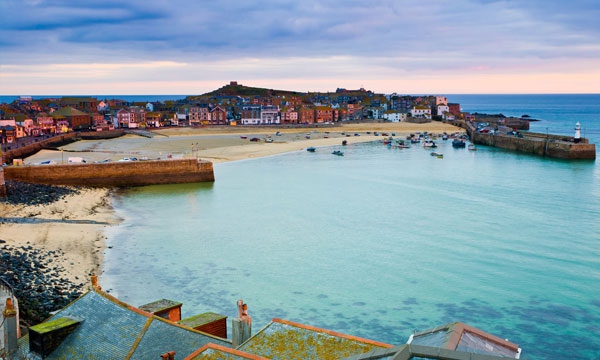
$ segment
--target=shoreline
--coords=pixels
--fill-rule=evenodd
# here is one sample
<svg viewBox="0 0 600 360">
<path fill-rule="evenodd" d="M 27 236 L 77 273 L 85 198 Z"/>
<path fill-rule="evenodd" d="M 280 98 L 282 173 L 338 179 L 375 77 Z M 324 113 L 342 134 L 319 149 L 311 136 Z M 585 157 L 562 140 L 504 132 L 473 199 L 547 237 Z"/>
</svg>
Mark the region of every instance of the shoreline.
<svg viewBox="0 0 600 360">
<path fill-rule="evenodd" d="M 81 157 L 89 161 L 98 161 L 109 158 L 113 162 L 127 156 L 146 157 L 150 159 L 173 157 L 197 157 L 217 163 L 258 158 L 302 150 L 308 147 L 323 147 L 340 145 L 344 139 L 349 144 L 382 140 L 382 136 L 375 136 L 373 132 L 395 133 L 395 137 L 404 137 L 409 134 L 418 132 L 443 133 L 465 132 L 452 125 L 434 122 L 424 124 L 402 123 L 380 123 L 352 124 L 329 128 L 278 129 L 274 128 L 190 128 L 154 130 L 155 136 L 150 138 L 132 135 L 106 140 L 84 140 L 64 146 L 60 151 L 43 150 L 24 160 L 24 164 L 38 164 L 49 159 L 58 163 L 67 161 L 69 155 Z M 62 267 L 61 278 L 77 286 L 87 288 L 92 274 L 102 276 L 103 256 L 106 249 L 106 229 L 117 225 L 121 222 L 112 206 L 113 190 L 104 188 L 77 188 L 76 192 L 64 196 L 54 201 L 35 205 L 15 204 L 0 200 L 0 245 L 12 248 L 29 247 L 44 252 L 61 251 L 61 256 L 54 261 Z M 267 134 L 274 140 L 270 143 L 263 141 Z M 259 142 L 248 141 L 253 137 L 261 138 Z"/>
</svg>

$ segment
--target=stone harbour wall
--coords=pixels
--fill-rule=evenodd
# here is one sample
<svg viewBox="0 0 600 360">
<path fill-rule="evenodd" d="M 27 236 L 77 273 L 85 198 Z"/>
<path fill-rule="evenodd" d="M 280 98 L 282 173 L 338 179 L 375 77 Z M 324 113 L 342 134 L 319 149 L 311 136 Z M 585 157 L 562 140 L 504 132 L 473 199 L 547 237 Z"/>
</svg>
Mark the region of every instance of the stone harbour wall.
<svg viewBox="0 0 600 360">
<path fill-rule="evenodd" d="M 534 134 L 528 134 L 524 137 L 500 135 L 484 134 L 473 132 L 471 136 L 472 143 L 490 146 L 527 153 L 554 158 L 571 160 L 580 159 L 588 159 L 592 160 L 596 158 L 596 150 L 595 145 L 587 142 L 587 139 L 583 139 L 583 142 L 577 143 L 561 140 L 554 136 L 531 136 Z"/>
<path fill-rule="evenodd" d="M 11 166 L 4 167 L 4 179 L 30 183 L 43 184 L 106 187 L 125 187 L 164 184 L 205 182 L 214 182 L 213 162 L 195 159 L 171 159 L 165 160 L 134 161 L 86 164 L 70 164 Z"/>
<path fill-rule="evenodd" d="M 40 138 L 35 138 L 31 140 L 31 143 L 27 144 L 5 144 L 5 149 L 7 150 L 3 155 L 3 162 L 7 164 L 12 164 L 14 159 L 22 159 L 35 154 L 45 148 L 50 148 L 75 141 L 78 139 L 77 134 L 73 132 L 51 137 L 46 139 Z"/>
</svg>

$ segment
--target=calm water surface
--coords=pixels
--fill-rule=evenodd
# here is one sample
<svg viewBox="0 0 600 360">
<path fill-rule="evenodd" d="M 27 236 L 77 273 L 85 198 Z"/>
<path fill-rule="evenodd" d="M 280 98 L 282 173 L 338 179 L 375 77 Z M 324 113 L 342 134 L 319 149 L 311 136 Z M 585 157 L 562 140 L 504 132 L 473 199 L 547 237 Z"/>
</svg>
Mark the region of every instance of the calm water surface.
<svg viewBox="0 0 600 360">
<path fill-rule="evenodd" d="M 403 344 L 414 330 L 422 330 L 448 322 L 461 321 L 521 344 L 526 359 L 570 358 L 591 359 L 600 357 L 600 246 L 600 167 L 593 161 L 567 162 L 520 154 L 480 146 L 476 152 L 452 148 L 449 142 L 438 141 L 444 159 L 429 156 L 429 151 L 417 146 L 407 149 L 391 149 L 377 142 L 346 146 L 344 158 L 331 155 L 332 148 L 319 148 L 316 153 L 298 152 L 273 157 L 215 165 L 216 183 L 208 184 L 142 187 L 121 194 L 115 198 L 115 209 L 124 220 L 121 225 L 110 230 L 101 285 L 122 300 L 138 306 L 164 297 L 183 302 L 183 317 L 211 311 L 234 317 L 236 299 L 243 298 L 249 305 L 255 332 L 276 317 L 394 344 Z M 574 118 L 554 120 L 570 135 Z M 592 119 L 591 134 L 600 127 Z M 545 120 L 537 126 L 546 127 L 552 120 Z"/>
</svg>

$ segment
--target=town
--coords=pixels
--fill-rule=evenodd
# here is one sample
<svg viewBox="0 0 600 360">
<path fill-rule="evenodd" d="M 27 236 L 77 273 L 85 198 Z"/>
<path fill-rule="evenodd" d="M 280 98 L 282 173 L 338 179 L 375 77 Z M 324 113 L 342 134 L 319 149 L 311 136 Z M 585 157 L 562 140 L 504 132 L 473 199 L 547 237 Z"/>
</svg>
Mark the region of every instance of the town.
<svg viewBox="0 0 600 360">
<path fill-rule="evenodd" d="M 62 97 L 38 99 L 27 96 L 23 96 L 9 104 L 0 104 L 0 140 L 5 151 L 18 146 L 18 139 L 26 137 L 46 137 L 73 131 L 106 131 L 118 128 L 129 129 L 147 129 L 163 127 L 183 127 L 256 125 L 309 126 L 354 121 L 426 122 L 469 118 L 470 114 L 461 112 L 460 104 L 449 103 L 445 96 L 416 96 L 392 94 L 377 94 L 366 89 L 350 90 L 338 88 L 335 92 L 319 93 L 305 93 L 246 87 L 233 81 L 227 85 L 213 92 L 198 96 L 189 96 L 182 100 L 161 102 L 133 103 L 117 99 L 99 99 L 88 97 Z"/>
</svg>

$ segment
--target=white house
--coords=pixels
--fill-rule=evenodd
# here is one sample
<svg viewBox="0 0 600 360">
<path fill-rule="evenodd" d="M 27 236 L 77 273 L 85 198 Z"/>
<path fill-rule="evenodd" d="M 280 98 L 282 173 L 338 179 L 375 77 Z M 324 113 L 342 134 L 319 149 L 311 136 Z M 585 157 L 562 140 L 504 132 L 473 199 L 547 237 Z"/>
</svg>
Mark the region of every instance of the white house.
<svg viewBox="0 0 600 360">
<path fill-rule="evenodd" d="M 387 111 L 383 114 L 383 118 L 388 121 L 395 122 L 399 122 L 406 121 L 407 115 L 408 114 L 397 111 Z"/>
<path fill-rule="evenodd" d="M 437 115 L 439 116 L 443 116 L 445 112 L 446 113 L 449 112 L 449 106 L 447 105 L 438 105 L 437 108 Z"/>
<path fill-rule="evenodd" d="M 279 112 L 280 110 L 278 106 L 274 106 L 268 105 L 270 106 L 263 106 L 261 109 L 261 124 L 280 124 L 280 119 Z"/>
<path fill-rule="evenodd" d="M 420 118 L 424 118 L 431 119 L 431 108 L 427 106 L 415 106 L 411 109 L 410 114 L 411 112 L 411 117 Z"/>
</svg>

